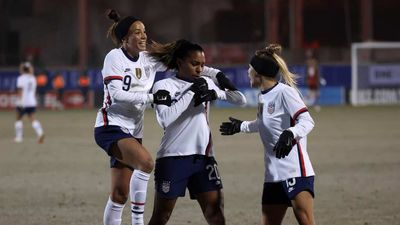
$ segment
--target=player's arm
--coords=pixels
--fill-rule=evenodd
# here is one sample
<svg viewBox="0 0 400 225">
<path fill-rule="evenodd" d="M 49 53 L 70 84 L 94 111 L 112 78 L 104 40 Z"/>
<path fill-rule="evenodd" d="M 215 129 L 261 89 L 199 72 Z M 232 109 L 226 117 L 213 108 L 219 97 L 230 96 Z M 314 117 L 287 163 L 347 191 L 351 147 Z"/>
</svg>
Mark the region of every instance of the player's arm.
<svg viewBox="0 0 400 225">
<path fill-rule="evenodd" d="M 314 122 L 305 104 L 301 98 L 298 92 L 294 89 L 290 88 L 289 90 L 284 93 L 283 103 L 294 121 L 294 126 L 287 129 L 293 133 L 293 137 L 298 140 L 304 137 L 312 130 L 314 126 Z"/>
<path fill-rule="evenodd" d="M 156 117 L 158 122 L 163 128 L 167 127 L 177 119 L 188 107 L 191 103 L 194 95 L 194 92 L 190 91 L 191 84 L 190 84 L 186 87 L 182 88 L 182 90 L 184 90 L 181 95 L 176 97 L 173 101 L 170 107 L 168 107 L 165 105 L 156 105 L 155 110 L 156 108 Z M 160 90 L 168 90 L 168 88 L 165 83 L 165 81 L 159 81 L 154 84 L 153 88 L 153 92 L 157 92 Z"/>
<path fill-rule="evenodd" d="M 226 77 L 224 73 L 223 73 L 219 70 L 214 68 L 205 66 L 201 74 L 203 76 L 208 77 L 222 90 L 226 90 L 236 91 L 237 89 L 233 83 Z"/>
<path fill-rule="evenodd" d="M 234 117 L 229 117 L 230 122 L 224 122 L 220 125 L 220 129 L 221 135 L 231 135 L 242 132 L 245 133 L 249 133 L 258 132 L 258 123 L 259 123 L 258 119 L 251 121 L 242 121 L 238 119 L 232 118 Z"/>
<path fill-rule="evenodd" d="M 231 91 L 233 90 L 223 90 L 216 86 L 216 84 L 212 82 L 208 82 L 209 89 L 211 89 L 215 91 L 217 99 L 228 101 L 229 103 L 237 105 L 243 105 L 247 102 L 245 97 L 244 94 L 237 90 Z"/>
</svg>

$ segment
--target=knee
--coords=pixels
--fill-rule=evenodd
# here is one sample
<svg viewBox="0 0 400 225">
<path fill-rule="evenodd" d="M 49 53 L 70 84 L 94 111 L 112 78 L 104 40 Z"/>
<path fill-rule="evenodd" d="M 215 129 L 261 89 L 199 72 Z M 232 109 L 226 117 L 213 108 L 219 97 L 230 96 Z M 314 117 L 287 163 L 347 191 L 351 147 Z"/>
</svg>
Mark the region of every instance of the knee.
<svg viewBox="0 0 400 225">
<path fill-rule="evenodd" d="M 151 173 L 153 171 L 154 167 L 154 162 L 152 158 L 150 157 L 147 158 L 141 162 L 139 167 L 138 169 L 142 171 L 147 173 Z"/>
<path fill-rule="evenodd" d="M 224 215 L 223 210 L 222 208 L 217 208 L 219 209 L 206 210 L 206 213 L 205 211 L 204 215 L 208 223 L 214 225 L 225 225 L 225 219 Z"/>
<path fill-rule="evenodd" d="M 111 197 L 112 201 L 121 204 L 125 204 L 127 202 L 129 195 L 129 191 L 127 191 L 117 188 L 115 188 L 111 193 Z"/>
<path fill-rule="evenodd" d="M 149 225 L 164 225 L 168 222 L 171 215 L 171 212 L 163 212 L 161 213 L 157 213 L 153 214 L 150 220 Z"/>
</svg>

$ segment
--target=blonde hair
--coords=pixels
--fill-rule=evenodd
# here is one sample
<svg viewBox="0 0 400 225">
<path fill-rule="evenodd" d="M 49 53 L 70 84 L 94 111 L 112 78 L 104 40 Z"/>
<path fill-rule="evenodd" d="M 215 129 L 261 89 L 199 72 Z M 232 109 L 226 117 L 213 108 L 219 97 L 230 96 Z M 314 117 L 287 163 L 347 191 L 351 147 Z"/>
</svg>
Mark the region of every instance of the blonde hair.
<svg viewBox="0 0 400 225">
<path fill-rule="evenodd" d="M 263 49 L 259 50 L 256 51 L 256 55 L 262 57 L 267 57 L 269 56 L 273 58 L 276 62 L 279 67 L 279 70 L 281 74 L 283 79 L 284 79 L 286 84 L 296 89 L 297 89 L 297 80 L 296 82 L 297 77 L 298 76 L 290 72 L 288 68 L 286 63 L 282 57 L 277 54 L 281 54 L 282 47 L 278 44 L 269 44 L 268 46 Z"/>
</svg>

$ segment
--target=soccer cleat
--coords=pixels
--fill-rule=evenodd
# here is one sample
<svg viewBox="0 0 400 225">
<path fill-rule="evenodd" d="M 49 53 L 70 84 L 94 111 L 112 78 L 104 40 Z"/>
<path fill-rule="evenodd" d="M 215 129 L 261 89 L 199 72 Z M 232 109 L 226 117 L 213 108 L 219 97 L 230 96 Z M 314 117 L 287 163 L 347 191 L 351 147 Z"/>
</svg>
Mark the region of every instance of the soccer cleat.
<svg viewBox="0 0 400 225">
<path fill-rule="evenodd" d="M 14 143 L 20 143 L 24 140 L 20 137 L 15 137 L 14 139 Z"/>
<path fill-rule="evenodd" d="M 40 137 L 38 137 L 37 141 L 40 145 L 41 144 L 45 141 L 44 140 L 45 137 L 43 133 Z"/>
</svg>

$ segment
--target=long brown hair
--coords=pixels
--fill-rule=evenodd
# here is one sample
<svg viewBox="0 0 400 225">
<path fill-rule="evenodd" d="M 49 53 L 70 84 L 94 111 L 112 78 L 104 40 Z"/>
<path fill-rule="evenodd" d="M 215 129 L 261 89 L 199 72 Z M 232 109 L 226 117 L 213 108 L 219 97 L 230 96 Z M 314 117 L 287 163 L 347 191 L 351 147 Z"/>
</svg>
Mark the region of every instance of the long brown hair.
<svg viewBox="0 0 400 225">
<path fill-rule="evenodd" d="M 169 69 L 174 69 L 178 70 L 177 59 L 183 59 L 188 56 L 189 52 L 196 51 L 200 51 L 204 52 L 203 48 L 200 45 L 192 43 L 184 39 L 179 40 L 174 42 L 163 44 L 156 42 L 152 41 L 150 45 L 149 52 L 150 56 L 156 60 L 161 62 Z"/>
</svg>

